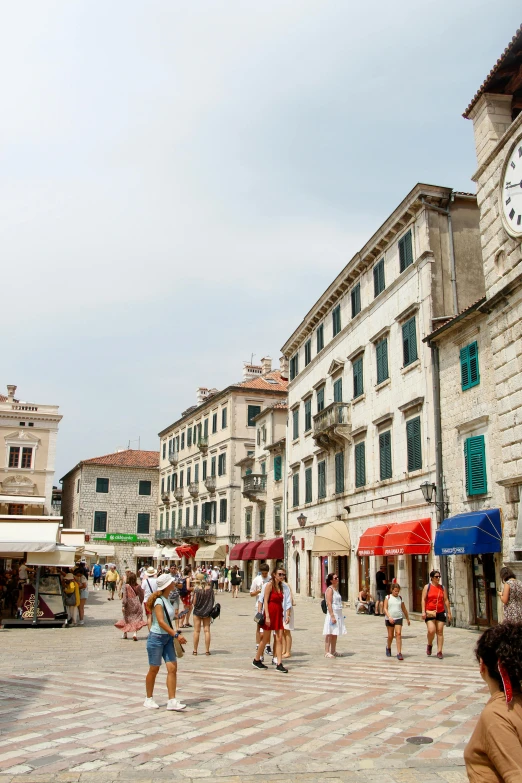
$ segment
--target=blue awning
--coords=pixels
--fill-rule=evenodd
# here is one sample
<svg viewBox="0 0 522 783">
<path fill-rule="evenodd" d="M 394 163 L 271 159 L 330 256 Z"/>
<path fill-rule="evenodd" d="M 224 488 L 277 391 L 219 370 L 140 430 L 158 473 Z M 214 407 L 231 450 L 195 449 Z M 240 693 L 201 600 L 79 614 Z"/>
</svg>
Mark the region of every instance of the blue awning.
<svg viewBox="0 0 522 783">
<path fill-rule="evenodd" d="M 473 555 L 489 553 L 497 553 L 502 551 L 502 522 L 500 509 L 497 508 L 459 514 L 444 520 L 436 532 L 435 538 L 434 549 L 436 555 Z"/>
</svg>

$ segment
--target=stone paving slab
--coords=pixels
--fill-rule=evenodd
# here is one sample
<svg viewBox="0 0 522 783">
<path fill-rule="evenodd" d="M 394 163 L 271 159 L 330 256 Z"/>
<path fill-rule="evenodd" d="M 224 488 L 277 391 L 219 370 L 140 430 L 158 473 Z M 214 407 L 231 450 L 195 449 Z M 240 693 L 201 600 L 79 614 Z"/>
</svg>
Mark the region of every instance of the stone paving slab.
<svg viewBox="0 0 522 783">
<path fill-rule="evenodd" d="M 441 781 L 456 783 L 466 780 L 462 753 L 487 696 L 472 654 L 477 634 L 463 629 L 447 629 L 444 661 L 425 656 L 425 624 L 415 622 L 404 630 L 404 662 L 384 657 L 385 631 L 383 620 L 346 611 L 349 634 L 338 641 L 341 659 L 324 659 L 320 604 L 307 601 L 297 605 L 293 655 L 286 675 L 251 668 L 254 644 L 253 601 L 247 596 L 220 596 L 222 616 L 212 627 L 212 656 L 191 656 L 192 630 L 187 631 L 187 655 L 179 662 L 178 695 L 187 705 L 185 713 L 165 712 L 166 696 L 164 673 L 159 673 L 155 695 L 162 710 L 144 711 L 144 678 L 147 668 L 144 632 L 139 642 L 123 641 L 112 623 L 118 618 L 119 604 L 107 602 L 105 593 L 91 593 L 85 627 L 69 629 L 11 629 L 0 633 L 0 783 L 91 783 L 205 780 L 235 781 L 359 781 L 363 783 L 385 779 L 397 783 Z M 417 746 L 405 742 L 407 738 L 420 733 L 433 739 L 432 744 Z"/>
</svg>

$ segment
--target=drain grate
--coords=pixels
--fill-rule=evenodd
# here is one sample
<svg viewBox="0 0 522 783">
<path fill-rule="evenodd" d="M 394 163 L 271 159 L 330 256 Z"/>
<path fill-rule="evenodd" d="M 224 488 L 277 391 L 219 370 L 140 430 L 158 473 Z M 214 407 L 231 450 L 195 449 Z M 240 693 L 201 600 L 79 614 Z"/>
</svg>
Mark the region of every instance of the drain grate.
<svg viewBox="0 0 522 783">
<path fill-rule="evenodd" d="M 406 738 L 406 742 L 412 744 L 416 745 L 420 745 L 429 744 L 433 742 L 432 738 L 424 736 L 414 736 Z"/>
</svg>

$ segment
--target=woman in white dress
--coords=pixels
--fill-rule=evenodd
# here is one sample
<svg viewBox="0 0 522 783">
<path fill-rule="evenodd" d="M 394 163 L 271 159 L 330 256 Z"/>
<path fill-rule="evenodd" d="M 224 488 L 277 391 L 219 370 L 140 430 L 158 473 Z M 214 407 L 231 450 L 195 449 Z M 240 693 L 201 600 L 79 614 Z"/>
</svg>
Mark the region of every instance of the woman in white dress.
<svg viewBox="0 0 522 783">
<path fill-rule="evenodd" d="M 344 622 L 342 600 L 338 588 L 339 580 L 337 574 L 328 574 L 326 581 L 326 589 L 325 596 L 327 608 L 327 612 L 324 623 L 323 634 L 325 637 L 325 657 L 328 658 L 340 657 L 340 653 L 336 652 L 337 639 L 339 635 L 345 635 L 347 632 Z"/>
</svg>

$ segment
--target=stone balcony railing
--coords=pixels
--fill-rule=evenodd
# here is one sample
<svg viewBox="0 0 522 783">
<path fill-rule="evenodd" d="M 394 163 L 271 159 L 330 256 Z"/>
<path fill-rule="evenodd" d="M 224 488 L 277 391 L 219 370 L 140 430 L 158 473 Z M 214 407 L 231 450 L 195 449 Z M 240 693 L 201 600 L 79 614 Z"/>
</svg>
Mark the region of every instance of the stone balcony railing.
<svg viewBox="0 0 522 783">
<path fill-rule="evenodd" d="M 199 494 L 199 482 L 191 482 L 188 487 L 189 494 L 194 498 L 196 498 Z"/>
<path fill-rule="evenodd" d="M 201 453 L 205 456 L 207 454 L 208 450 L 208 436 L 202 435 L 201 434 L 198 438 L 197 443 L 198 448 Z"/>
<path fill-rule="evenodd" d="M 336 445 L 343 445 L 346 440 L 350 441 L 351 425 L 351 407 L 349 403 L 333 402 L 313 417 L 313 437 L 317 444 L 324 448 L 329 448 Z"/>
<path fill-rule="evenodd" d="M 178 464 L 179 460 L 179 453 L 177 450 L 169 453 L 169 461 L 171 465 L 175 467 Z"/>
<path fill-rule="evenodd" d="M 183 501 L 184 495 L 184 489 L 179 487 L 174 490 L 174 496 L 177 502 L 181 503 Z"/>
<path fill-rule="evenodd" d="M 207 477 L 204 481 L 205 486 L 209 493 L 214 494 L 216 490 L 216 477 L 214 476 L 207 476 Z"/>
<path fill-rule="evenodd" d="M 216 535 L 215 525 L 211 526 L 188 526 L 176 529 L 177 536 L 178 536 L 184 539 L 189 538 L 204 538 L 210 536 Z"/>
<path fill-rule="evenodd" d="M 266 495 L 266 490 L 267 478 L 266 474 L 255 474 L 251 473 L 243 477 L 243 486 L 242 490 L 243 496 L 249 499 L 254 500 L 262 496 Z"/>
</svg>

